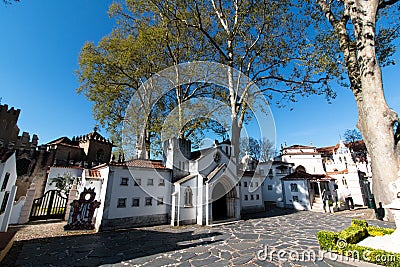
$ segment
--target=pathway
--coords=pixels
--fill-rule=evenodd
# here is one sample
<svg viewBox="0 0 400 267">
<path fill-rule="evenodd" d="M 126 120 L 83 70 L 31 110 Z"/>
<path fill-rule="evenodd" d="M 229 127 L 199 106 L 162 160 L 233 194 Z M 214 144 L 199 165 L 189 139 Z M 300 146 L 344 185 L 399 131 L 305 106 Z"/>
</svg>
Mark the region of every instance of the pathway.
<svg viewBox="0 0 400 267">
<path fill-rule="evenodd" d="M 320 230 L 327 230 L 336 231 L 349 227 L 352 217 L 363 211 L 350 211 L 332 214 L 328 214 L 308 212 L 294 212 L 287 210 L 278 210 L 259 214 L 257 218 L 242 220 L 236 223 L 212 227 L 207 227 L 194 225 L 177 227 L 171 227 L 166 225 L 84 235 L 74 235 L 26 240 L 21 240 L 16 242 L 3 264 L 21 266 L 176 266 L 298 266 L 346 266 L 345 264 L 328 259 L 321 261 L 309 261 L 305 253 L 305 261 L 287 261 L 288 253 L 299 252 L 300 257 L 304 251 L 314 251 L 318 257 L 319 247 L 315 234 Z M 394 224 L 373 220 L 369 224 L 390 227 L 394 227 Z M 279 261 L 278 254 L 280 250 L 286 252 Z M 63 223 L 54 224 L 62 231 Z M 257 252 L 261 250 L 261 260 L 257 259 Z"/>
</svg>

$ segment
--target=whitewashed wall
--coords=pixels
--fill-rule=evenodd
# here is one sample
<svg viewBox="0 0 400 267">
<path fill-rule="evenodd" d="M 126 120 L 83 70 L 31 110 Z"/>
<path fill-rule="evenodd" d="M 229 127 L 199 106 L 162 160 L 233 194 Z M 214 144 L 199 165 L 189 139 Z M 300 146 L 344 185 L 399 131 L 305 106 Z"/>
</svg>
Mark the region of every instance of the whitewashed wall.
<svg viewBox="0 0 400 267">
<path fill-rule="evenodd" d="M 259 177 L 254 177 L 243 176 L 240 182 L 241 184 L 241 204 L 242 210 L 251 209 L 259 209 L 264 207 L 262 191 L 262 179 Z M 247 187 L 245 186 L 247 183 Z M 246 201 L 246 197 L 247 195 L 247 199 Z M 258 195 L 258 200 L 257 198 Z"/>
<path fill-rule="evenodd" d="M 10 217 L 12 213 L 12 208 L 14 200 L 16 187 L 15 185 L 17 176 L 16 169 L 16 162 L 15 153 L 13 153 L 4 163 L 0 163 L 0 187 L 2 187 L 5 179 L 6 174 L 9 173 L 8 181 L 4 190 L 0 191 L 0 206 L 5 200 L 4 198 L 8 191 L 9 195 L 5 212 L 0 214 L 0 229 L 7 229 Z"/>
<path fill-rule="evenodd" d="M 182 183 L 180 186 L 176 182 L 175 187 L 175 192 L 179 191 L 179 221 L 187 222 L 191 222 L 194 223 L 196 219 L 197 200 L 198 200 L 197 196 L 198 192 L 197 185 L 197 176 L 196 176 L 191 179 Z M 185 205 L 185 191 L 187 187 L 190 187 L 192 191 L 192 204 L 194 204 L 190 207 Z"/>
<path fill-rule="evenodd" d="M 307 173 L 314 174 L 324 174 L 325 172 L 323 166 L 321 155 L 315 155 L 302 154 L 298 155 L 282 155 L 281 157 L 282 161 L 290 163 L 293 163 L 294 165 L 293 169 L 295 170 L 297 167 L 301 165 L 301 166 L 305 167 Z"/>
<path fill-rule="evenodd" d="M 135 186 L 133 177 L 127 168 L 112 166 L 110 172 L 112 173 L 109 177 L 110 181 L 108 183 L 106 204 L 108 205 L 107 210 L 104 214 L 105 219 L 123 218 L 127 217 L 142 216 L 161 214 L 170 214 L 170 204 L 169 206 L 171 195 L 171 172 L 168 170 L 161 170 L 158 172 L 152 169 L 143 168 L 135 170 L 136 178 L 141 180 L 141 186 Z M 118 198 L 126 198 L 126 207 L 122 208 L 118 208 Z M 132 198 L 139 198 L 139 207 L 132 206 Z M 145 206 L 146 197 L 152 197 L 152 206 Z M 162 197 L 164 201 L 164 205 L 157 205 L 157 197 Z M 121 178 L 128 178 L 128 185 L 121 185 Z M 159 182 L 161 178 L 165 179 L 165 185 L 160 187 Z M 147 185 L 148 180 L 152 178 L 153 180 L 153 186 Z"/>
<path fill-rule="evenodd" d="M 284 189 L 285 206 L 290 207 L 291 205 L 294 209 L 301 210 L 310 210 L 309 196 L 307 184 L 307 181 L 303 180 L 284 180 L 282 181 Z M 297 184 L 298 190 L 298 192 L 291 192 L 291 184 Z M 294 201 L 293 199 L 294 195 L 298 197 L 298 201 Z"/>
</svg>

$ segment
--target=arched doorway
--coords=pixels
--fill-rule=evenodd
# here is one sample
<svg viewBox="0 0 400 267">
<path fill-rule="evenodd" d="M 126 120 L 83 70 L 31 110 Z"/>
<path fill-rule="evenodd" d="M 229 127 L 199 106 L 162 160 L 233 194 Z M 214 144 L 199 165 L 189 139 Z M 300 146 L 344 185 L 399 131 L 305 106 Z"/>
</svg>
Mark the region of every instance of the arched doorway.
<svg viewBox="0 0 400 267">
<path fill-rule="evenodd" d="M 304 166 L 300 165 L 297 167 L 296 166 L 295 172 L 302 172 L 306 173 L 306 170 Z"/>
<path fill-rule="evenodd" d="M 226 191 L 224 187 L 221 183 L 216 184 L 216 185 L 213 190 L 212 197 L 213 202 L 212 203 L 212 214 L 213 220 L 217 220 L 226 219 L 227 217 L 227 203 L 226 199 L 227 199 L 226 195 Z"/>
<path fill-rule="evenodd" d="M 212 217 L 213 221 L 217 220 L 221 220 L 238 217 L 236 215 L 237 209 L 235 208 L 238 204 L 236 189 L 234 186 L 232 188 L 227 185 L 229 184 L 223 181 L 219 181 L 215 186 L 212 193 Z"/>
</svg>

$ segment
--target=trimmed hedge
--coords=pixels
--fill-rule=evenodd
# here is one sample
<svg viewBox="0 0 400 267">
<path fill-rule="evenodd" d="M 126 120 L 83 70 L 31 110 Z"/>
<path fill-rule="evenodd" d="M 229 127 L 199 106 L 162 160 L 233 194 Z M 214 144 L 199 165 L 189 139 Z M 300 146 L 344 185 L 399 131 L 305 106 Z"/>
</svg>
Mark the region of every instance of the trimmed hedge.
<svg viewBox="0 0 400 267">
<path fill-rule="evenodd" d="M 319 231 L 317 234 L 318 241 L 321 248 L 321 249 L 326 250 L 331 250 L 335 249 L 338 239 L 339 233 L 327 231 Z"/>
<path fill-rule="evenodd" d="M 395 231 L 394 229 L 371 226 L 368 226 L 367 229 L 369 236 L 381 236 L 389 234 L 391 234 Z"/>
<path fill-rule="evenodd" d="M 341 231 L 339 235 L 339 239 L 347 240 L 345 241 L 349 244 L 354 244 L 359 242 L 368 236 L 368 233 L 367 228 L 359 226 L 351 226 Z"/>
<path fill-rule="evenodd" d="M 351 226 L 357 227 L 355 226 L 362 227 L 368 227 L 368 223 L 364 220 L 362 220 L 352 219 Z"/>
<path fill-rule="evenodd" d="M 387 266 L 400 267 L 400 253 L 393 253 L 381 250 L 359 246 L 356 244 L 368 236 L 381 236 L 393 233 L 395 229 L 384 228 L 372 226 L 368 226 L 367 222 L 363 220 L 357 220 L 353 219 L 350 227 L 345 229 L 340 232 L 320 231 L 317 234 L 318 241 L 321 249 L 326 251 L 335 252 L 339 254 L 372 263 Z M 338 241 L 342 241 L 340 243 L 338 246 Z M 353 255 L 357 253 L 359 255 Z"/>
</svg>

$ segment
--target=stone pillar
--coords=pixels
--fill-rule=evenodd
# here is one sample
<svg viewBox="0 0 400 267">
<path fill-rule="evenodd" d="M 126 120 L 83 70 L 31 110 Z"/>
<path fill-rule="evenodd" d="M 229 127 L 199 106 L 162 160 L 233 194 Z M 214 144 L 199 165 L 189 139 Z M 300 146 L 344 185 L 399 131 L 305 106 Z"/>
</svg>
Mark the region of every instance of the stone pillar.
<svg viewBox="0 0 400 267">
<path fill-rule="evenodd" d="M 21 213 L 18 222 L 20 224 L 24 224 L 28 222 L 29 221 L 30 213 L 32 208 L 33 202 L 35 196 L 36 186 L 36 177 L 34 177 L 30 186 L 28 190 L 27 189 L 26 198 L 24 204 L 21 210 Z"/>
<path fill-rule="evenodd" d="M 71 208 L 71 204 L 74 200 L 78 199 L 78 194 L 76 180 L 75 180 L 72 186 L 72 187 L 69 192 L 68 197 L 66 208 L 65 217 L 64 215 L 64 220 L 68 221 L 68 219 L 70 214 Z"/>
<path fill-rule="evenodd" d="M 320 204 L 322 209 L 325 210 L 324 207 L 324 205 L 323 200 L 324 202 L 322 195 L 321 187 L 320 185 L 320 181 L 317 181 L 319 193 L 321 203 L 320 201 Z"/>
</svg>

